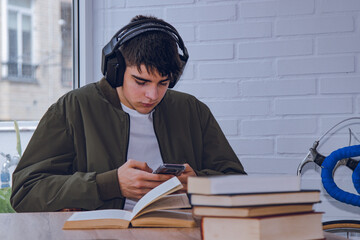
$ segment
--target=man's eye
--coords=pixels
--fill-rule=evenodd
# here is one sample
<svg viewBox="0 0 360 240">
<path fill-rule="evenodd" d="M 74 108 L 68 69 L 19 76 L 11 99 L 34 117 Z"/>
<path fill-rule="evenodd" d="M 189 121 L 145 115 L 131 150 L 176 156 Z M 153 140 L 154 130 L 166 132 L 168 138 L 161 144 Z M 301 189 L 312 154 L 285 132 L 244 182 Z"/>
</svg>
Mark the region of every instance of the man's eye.
<svg viewBox="0 0 360 240">
<path fill-rule="evenodd" d="M 160 82 L 160 85 L 165 86 L 167 86 L 169 83 L 169 81 L 163 81 L 165 82 Z"/>
<path fill-rule="evenodd" d="M 139 85 L 145 85 L 145 81 L 137 81 L 135 82 Z"/>
</svg>

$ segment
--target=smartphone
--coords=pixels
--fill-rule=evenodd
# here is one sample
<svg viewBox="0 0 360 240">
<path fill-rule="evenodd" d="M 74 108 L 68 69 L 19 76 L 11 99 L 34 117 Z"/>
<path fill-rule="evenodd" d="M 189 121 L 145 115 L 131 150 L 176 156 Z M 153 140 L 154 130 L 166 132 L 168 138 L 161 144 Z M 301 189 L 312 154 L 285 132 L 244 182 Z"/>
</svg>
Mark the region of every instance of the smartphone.
<svg viewBox="0 0 360 240">
<path fill-rule="evenodd" d="M 185 166 L 182 164 L 161 164 L 157 169 L 152 172 L 155 174 L 171 174 L 177 176 L 181 175 L 181 173 L 185 170 Z"/>
</svg>

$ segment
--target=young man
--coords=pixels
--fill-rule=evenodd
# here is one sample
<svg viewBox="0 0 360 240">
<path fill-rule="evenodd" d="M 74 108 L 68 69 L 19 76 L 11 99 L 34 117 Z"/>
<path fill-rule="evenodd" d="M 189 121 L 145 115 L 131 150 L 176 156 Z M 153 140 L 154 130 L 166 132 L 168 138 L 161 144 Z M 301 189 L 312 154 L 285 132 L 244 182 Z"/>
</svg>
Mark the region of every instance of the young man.
<svg viewBox="0 0 360 240">
<path fill-rule="evenodd" d="M 162 163 L 176 163 L 185 165 L 187 169 L 178 177 L 184 186 L 183 193 L 187 188 L 187 180 L 189 176 L 201 175 L 245 173 L 242 166 L 207 106 L 190 95 L 170 90 L 179 78 L 186 63 L 187 53 L 180 37 L 172 26 L 161 20 L 151 17 L 137 16 L 112 39 L 103 49 L 103 72 L 105 77 L 98 82 L 70 92 L 62 97 L 50 107 L 41 120 L 14 173 L 11 201 L 13 207 L 17 212 L 36 211 L 56 211 L 66 209 L 83 209 L 88 210 L 114 208 L 131 208 L 132 200 L 136 201 L 153 188 L 172 177 L 171 175 L 153 174 L 152 170 Z M 178 53 L 178 45 L 184 52 L 183 56 Z"/>
</svg>

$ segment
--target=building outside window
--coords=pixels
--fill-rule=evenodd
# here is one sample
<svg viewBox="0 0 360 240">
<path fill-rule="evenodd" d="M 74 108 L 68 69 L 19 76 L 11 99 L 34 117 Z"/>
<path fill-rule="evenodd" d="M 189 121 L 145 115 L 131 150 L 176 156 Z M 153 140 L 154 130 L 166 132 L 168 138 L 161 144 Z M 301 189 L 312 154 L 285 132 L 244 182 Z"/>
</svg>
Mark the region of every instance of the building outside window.
<svg viewBox="0 0 360 240">
<path fill-rule="evenodd" d="M 72 71 L 73 58 L 72 53 L 72 0 L 0 0 L 0 59 L 1 64 L 0 87 L 0 121 L 17 120 L 39 120 L 51 104 L 55 102 L 59 97 L 73 88 Z"/>
</svg>

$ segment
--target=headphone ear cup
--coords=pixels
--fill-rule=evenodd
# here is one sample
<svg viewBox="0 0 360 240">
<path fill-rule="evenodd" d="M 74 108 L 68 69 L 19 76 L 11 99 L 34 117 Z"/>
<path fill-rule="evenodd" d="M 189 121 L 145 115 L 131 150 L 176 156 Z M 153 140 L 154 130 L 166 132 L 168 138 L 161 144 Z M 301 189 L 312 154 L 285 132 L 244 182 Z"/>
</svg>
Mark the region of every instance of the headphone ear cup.
<svg viewBox="0 0 360 240">
<path fill-rule="evenodd" d="M 105 78 L 113 88 L 115 88 L 123 85 L 124 74 L 125 72 L 126 66 L 125 61 L 122 55 L 118 50 L 116 55 L 117 56 L 112 58 L 107 61 L 107 70 Z"/>
<path fill-rule="evenodd" d="M 178 75 L 174 80 L 170 82 L 169 87 L 169 88 L 173 88 L 179 80 L 183 73 L 186 63 L 186 61 L 183 61 L 180 56 L 181 61 L 182 65 L 180 71 Z"/>
</svg>

